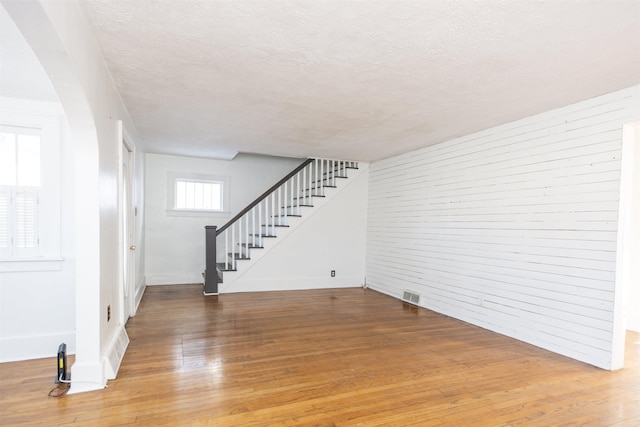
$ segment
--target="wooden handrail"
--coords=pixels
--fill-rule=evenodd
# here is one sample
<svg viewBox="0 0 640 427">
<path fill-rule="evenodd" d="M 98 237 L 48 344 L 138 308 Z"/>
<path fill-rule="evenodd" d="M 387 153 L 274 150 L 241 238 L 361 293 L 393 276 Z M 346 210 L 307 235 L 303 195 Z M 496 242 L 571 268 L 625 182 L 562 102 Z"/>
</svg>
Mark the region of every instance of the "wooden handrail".
<svg viewBox="0 0 640 427">
<path fill-rule="evenodd" d="M 216 235 L 219 235 L 229 227 L 236 221 L 248 212 L 257 205 L 269 195 L 279 187 L 304 168 L 309 164 L 315 160 L 313 159 L 307 159 L 300 165 L 279 181 L 267 190 L 261 195 L 248 205 L 241 211 L 225 224 L 221 227 L 216 230 Z"/>
</svg>

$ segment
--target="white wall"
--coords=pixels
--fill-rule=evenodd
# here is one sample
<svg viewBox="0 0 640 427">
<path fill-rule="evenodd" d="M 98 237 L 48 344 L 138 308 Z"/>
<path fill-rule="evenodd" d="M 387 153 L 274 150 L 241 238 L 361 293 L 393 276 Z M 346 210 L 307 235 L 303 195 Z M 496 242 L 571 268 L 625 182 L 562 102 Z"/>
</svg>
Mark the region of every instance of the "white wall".
<svg viewBox="0 0 640 427">
<path fill-rule="evenodd" d="M 290 231 L 284 227 L 275 230 L 279 237 L 266 241 L 265 246 L 275 241 L 275 246 L 263 255 L 259 253 L 265 249 L 251 249 L 251 256 L 260 255 L 259 261 L 245 270 L 247 262 L 238 261 L 238 273 L 224 273 L 223 281 L 225 276 L 238 275 L 232 283 L 225 282 L 218 287 L 223 293 L 242 292 L 357 287 L 364 285 L 365 267 L 368 175 L 368 165 L 360 163 L 357 177 L 353 171 L 348 171 L 349 180 L 337 180 L 338 189 L 324 189 L 327 195 L 325 204 L 323 198 L 314 198 L 314 208 L 305 208 L 301 218 L 290 218 L 289 221 L 302 221 Z M 335 277 L 330 276 L 331 270 L 335 270 Z"/>
<path fill-rule="evenodd" d="M 59 344 L 65 342 L 70 353 L 75 352 L 75 267 L 73 169 L 73 149 L 68 127 L 60 103 L 21 100 L 1 99 L 3 109 L 15 107 L 35 115 L 45 115 L 57 118 L 60 124 L 59 147 L 60 160 L 59 164 L 60 190 L 55 191 L 54 208 L 47 212 L 43 212 L 43 216 L 59 219 L 58 223 L 47 222 L 47 226 L 59 229 L 60 242 L 56 252 L 43 254 L 41 261 L 34 260 L 19 262 L 0 261 L 0 362 L 31 359 L 55 356 Z M 45 162 L 53 160 L 44 158 Z"/>
<path fill-rule="evenodd" d="M 209 225 L 221 226 L 257 197 L 303 162 L 303 159 L 298 159 L 241 154 L 230 160 L 221 160 L 152 154 L 148 153 L 146 157 L 145 194 L 145 239 L 146 243 L 145 272 L 147 285 L 194 283 L 202 283 L 202 273 L 204 269 L 204 226 Z M 191 216 L 174 216 L 167 214 L 167 191 L 168 173 L 183 173 L 207 174 L 229 177 L 229 212 L 222 214 L 214 214 Z"/>
<path fill-rule="evenodd" d="M 125 330 L 122 320 L 120 282 L 118 180 L 120 140 L 120 120 L 131 138 L 129 142 L 135 145 L 137 141 L 135 129 L 111 78 L 87 19 L 76 1 L 61 2 L 50 0 L 24 2 L 12 0 L 1 0 L 7 11 L 34 51 L 56 90 L 65 111 L 73 139 L 75 211 L 75 281 L 79 285 L 75 287 L 76 345 L 76 358 L 72 368 L 72 393 L 101 388 L 106 384 L 105 367 L 115 342 Z M 112 321 L 107 320 L 107 306 L 111 307 Z"/>
<path fill-rule="evenodd" d="M 603 368 L 611 368 L 617 224 L 619 196 L 622 125 L 639 119 L 639 87 L 633 87 L 396 157 L 373 163 L 370 172 L 367 259 L 367 283 L 371 287 L 397 297 L 406 289 L 419 292 L 422 306 Z"/>
</svg>

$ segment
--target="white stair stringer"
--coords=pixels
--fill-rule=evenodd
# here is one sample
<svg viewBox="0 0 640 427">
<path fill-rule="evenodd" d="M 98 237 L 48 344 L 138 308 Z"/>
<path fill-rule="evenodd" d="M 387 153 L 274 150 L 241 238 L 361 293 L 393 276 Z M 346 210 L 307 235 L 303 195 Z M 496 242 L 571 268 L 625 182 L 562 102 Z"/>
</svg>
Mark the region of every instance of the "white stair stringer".
<svg viewBox="0 0 640 427">
<path fill-rule="evenodd" d="M 313 197 L 313 206 L 299 206 L 299 212 L 300 216 L 287 216 L 288 227 L 276 227 L 276 237 L 266 238 L 262 239 L 262 248 L 255 248 L 249 249 L 250 259 L 237 260 L 237 271 L 223 271 L 223 282 L 218 285 L 219 293 L 230 293 L 247 291 L 236 287 L 235 288 L 234 283 L 239 280 L 256 266 L 266 256 L 275 248 L 287 240 L 288 237 L 294 234 L 299 227 L 311 219 L 318 213 L 337 196 L 348 188 L 356 181 L 359 176 L 368 171 L 368 163 L 359 163 L 358 169 L 349 169 L 347 173 L 348 178 L 339 180 L 336 188 L 328 187 L 323 188 L 324 197 Z"/>
</svg>

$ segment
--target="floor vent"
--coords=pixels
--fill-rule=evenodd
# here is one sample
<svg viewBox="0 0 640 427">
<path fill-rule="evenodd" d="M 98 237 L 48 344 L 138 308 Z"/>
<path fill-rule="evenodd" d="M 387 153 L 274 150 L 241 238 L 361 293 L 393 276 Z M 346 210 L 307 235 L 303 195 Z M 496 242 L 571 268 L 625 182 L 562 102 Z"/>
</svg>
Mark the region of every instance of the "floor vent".
<svg viewBox="0 0 640 427">
<path fill-rule="evenodd" d="M 403 296 L 403 301 L 417 306 L 419 303 L 420 295 L 411 291 L 404 291 Z"/>
<path fill-rule="evenodd" d="M 124 327 L 122 327 L 120 333 L 113 343 L 113 345 L 106 358 L 105 374 L 107 379 L 115 379 L 124 355 L 129 343 L 129 338 Z"/>
</svg>

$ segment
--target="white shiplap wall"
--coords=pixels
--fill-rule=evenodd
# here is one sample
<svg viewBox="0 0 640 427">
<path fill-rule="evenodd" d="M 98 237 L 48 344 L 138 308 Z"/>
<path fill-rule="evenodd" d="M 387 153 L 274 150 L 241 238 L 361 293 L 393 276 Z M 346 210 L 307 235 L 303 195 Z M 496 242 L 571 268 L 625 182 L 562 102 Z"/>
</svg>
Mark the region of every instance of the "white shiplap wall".
<svg viewBox="0 0 640 427">
<path fill-rule="evenodd" d="M 622 125 L 640 118 L 640 87 L 633 87 L 440 144 L 373 163 L 370 169 L 367 257 L 367 286 L 400 298 L 405 288 L 421 294 L 421 306 L 603 368 L 611 368 L 611 352 Z"/>
</svg>

